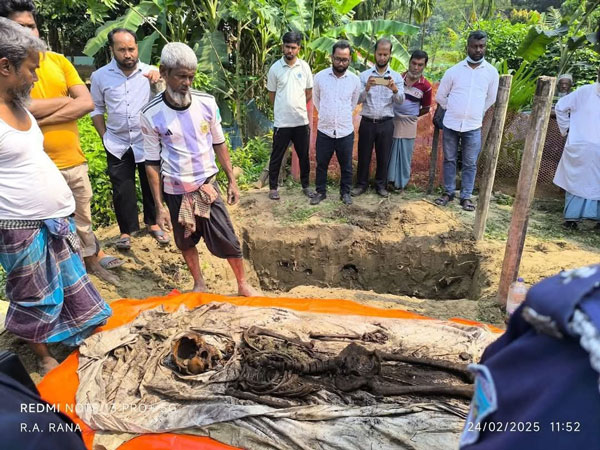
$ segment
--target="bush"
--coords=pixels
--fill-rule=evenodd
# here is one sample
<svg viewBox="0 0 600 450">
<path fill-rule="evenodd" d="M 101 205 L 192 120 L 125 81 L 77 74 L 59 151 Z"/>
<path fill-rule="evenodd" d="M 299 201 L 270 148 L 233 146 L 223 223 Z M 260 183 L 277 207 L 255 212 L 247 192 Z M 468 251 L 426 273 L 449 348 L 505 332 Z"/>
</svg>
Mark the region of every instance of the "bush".
<svg viewBox="0 0 600 450">
<path fill-rule="evenodd" d="M 261 173 L 268 162 L 271 150 L 272 133 L 250 139 L 243 147 L 233 150 L 230 149 L 230 157 L 232 166 L 241 168 L 242 172 L 238 179 L 238 185 L 241 190 L 246 190 L 255 182 L 259 179 Z M 227 179 L 224 172 L 220 169 L 217 179 L 221 186 L 227 186 Z"/>
<path fill-rule="evenodd" d="M 81 146 L 88 161 L 89 175 L 92 187 L 93 195 L 91 206 L 93 222 L 95 227 L 104 226 L 114 223 L 116 219 L 113 207 L 112 198 L 112 185 L 107 173 L 107 163 L 105 150 L 101 140 L 95 129 L 89 116 L 85 116 L 78 121 Z"/>
<path fill-rule="evenodd" d="M 517 70 L 523 60 L 515 54 L 521 42 L 525 37 L 531 25 L 523 23 L 511 23 L 509 19 L 499 18 L 496 19 L 486 20 L 478 22 L 477 27 L 488 34 L 488 38 L 486 54 L 486 60 L 507 61 L 509 69 Z M 467 30 L 463 40 L 465 43 L 470 30 Z"/>
<path fill-rule="evenodd" d="M 566 72 L 571 73 L 574 81 L 576 87 L 596 81 L 597 77 L 598 69 L 600 65 L 600 54 L 590 48 L 581 48 L 574 51 L 570 61 L 570 66 Z M 537 76 L 543 75 L 552 76 L 556 76 L 558 72 L 560 60 L 560 43 L 555 40 L 548 48 L 545 54 L 535 61 L 532 65 Z"/>
</svg>

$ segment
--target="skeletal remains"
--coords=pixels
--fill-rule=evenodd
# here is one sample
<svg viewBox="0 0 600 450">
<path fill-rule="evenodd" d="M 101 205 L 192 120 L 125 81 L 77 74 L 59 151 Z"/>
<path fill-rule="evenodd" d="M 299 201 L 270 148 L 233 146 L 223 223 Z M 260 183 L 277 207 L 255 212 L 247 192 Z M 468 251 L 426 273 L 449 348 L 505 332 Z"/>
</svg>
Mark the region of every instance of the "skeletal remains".
<svg viewBox="0 0 600 450">
<path fill-rule="evenodd" d="M 314 354 L 312 342 L 306 342 L 257 327 L 251 327 L 243 333 L 243 342 L 240 347 L 241 371 L 237 381 L 230 385 L 227 391 L 230 395 L 278 407 L 287 407 L 295 405 L 281 398 L 301 399 L 323 388 L 342 393 L 350 392 L 362 389 L 381 396 L 422 395 L 439 395 L 471 399 L 473 391 L 473 379 L 465 364 L 427 358 L 423 358 L 368 349 L 354 342 L 345 347 L 336 357 L 321 359 Z M 214 346 L 207 343 L 200 333 L 189 331 L 172 342 L 172 358 L 182 374 L 195 375 L 211 370 L 224 363 L 233 354 L 233 349 L 228 349 L 225 356 Z M 383 364 L 406 364 L 443 372 L 462 380 L 462 384 L 446 383 L 423 384 L 388 382 L 382 371 Z M 388 336 L 379 330 L 376 334 L 332 336 L 310 334 L 310 338 L 335 340 L 346 339 L 373 342 L 385 342 Z M 281 342 L 266 349 L 260 342 L 261 337 Z M 294 347 L 296 351 L 290 351 L 290 347 Z"/>
</svg>

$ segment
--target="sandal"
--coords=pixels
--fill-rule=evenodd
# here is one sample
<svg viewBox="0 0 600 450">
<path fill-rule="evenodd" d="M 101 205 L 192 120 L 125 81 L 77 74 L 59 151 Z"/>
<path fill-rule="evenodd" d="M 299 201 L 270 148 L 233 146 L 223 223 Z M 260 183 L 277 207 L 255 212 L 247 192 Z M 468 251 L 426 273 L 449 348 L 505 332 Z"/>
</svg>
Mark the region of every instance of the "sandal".
<svg viewBox="0 0 600 450">
<path fill-rule="evenodd" d="M 166 245 L 170 243 L 170 239 L 168 235 L 165 235 L 164 231 L 162 230 L 153 230 L 149 229 L 150 234 L 158 243 L 162 245 Z"/>
<path fill-rule="evenodd" d="M 568 220 L 563 223 L 563 227 L 569 230 L 577 230 L 578 228 L 578 222 L 576 221 Z M 600 224 L 596 224 L 596 229 L 599 229 L 600 227 L 597 225 L 600 225 Z"/>
<path fill-rule="evenodd" d="M 271 190 L 268 195 L 268 198 L 272 200 L 280 200 L 280 196 L 277 190 Z"/>
<path fill-rule="evenodd" d="M 116 241 L 115 246 L 117 249 L 124 250 L 129 250 L 131 247 L 131 241 L 130 237 L 122 237 L 124 238 L 120 238 Z"/>
<path fill-rule="evenodd" d="M 463 210 L 468 211 L 473 211 L 477 208 L 475 206 L 470 199 L 466 198 L 460 200 L 460 205 L 461 205 Z"/>
<path fill-rule="evenodd" d="M 121 266 L 126 262 L 114 256 L 108 256 L 108 255 L 98 260 L 99 264 L 105 269 L 109 270 L 117 268 Z"/>
<path fill-rule="evenodd" d="M 454 199 L 454 195 L 447 194 L 445 193 L 440 197 L 434 200 L 434 204 L 441 206 L 445 206 Z"/>
</svg>

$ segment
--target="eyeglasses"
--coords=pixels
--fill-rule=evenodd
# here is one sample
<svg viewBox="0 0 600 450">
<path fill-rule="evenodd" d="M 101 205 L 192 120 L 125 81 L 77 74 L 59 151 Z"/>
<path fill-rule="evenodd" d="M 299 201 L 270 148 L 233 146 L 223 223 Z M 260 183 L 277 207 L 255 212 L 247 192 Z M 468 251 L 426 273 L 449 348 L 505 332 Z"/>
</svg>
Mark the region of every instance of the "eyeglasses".
<svg viewBox="0 0 600 450">
<path fill-rule="evenodd" d="M 346 58 L 333 57 L 334 62 L 341 63 L 349 63 L 350 59 Z"/>
</svg>

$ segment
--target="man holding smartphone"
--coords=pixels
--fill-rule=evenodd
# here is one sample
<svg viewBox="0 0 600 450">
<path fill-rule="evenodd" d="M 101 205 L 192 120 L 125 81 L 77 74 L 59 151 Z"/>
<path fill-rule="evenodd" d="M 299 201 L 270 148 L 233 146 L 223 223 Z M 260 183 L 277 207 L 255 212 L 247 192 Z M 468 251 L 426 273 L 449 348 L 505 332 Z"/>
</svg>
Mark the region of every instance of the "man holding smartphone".
<svg viewBox="0 0 600 450">
<path fill-rule="evenodd" d="M 358 103 L 362 103 L 361 122 L 359 130 L 357 179 L 355 187 L 352 191 L 352 196 L 360 196 L 367 190 L 372 150 L 375 145 L 376 163 L 375 188 L 378 195 L 385 197 L 390 196 L 386 188 L 387 175 L 394 128 L 393 120 L 394 114 L 394 104 L 400 104 L 404 101 L 403 80 L 400 74 L 392 70 L 389 66 L 392 49 L 392 44 L 390 40 L 383 38 L 378 40 L 375 46 L 375 66 L 361 73 L 360 78 L 363 89 L 359 97 Z"/>
</svg>

